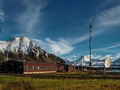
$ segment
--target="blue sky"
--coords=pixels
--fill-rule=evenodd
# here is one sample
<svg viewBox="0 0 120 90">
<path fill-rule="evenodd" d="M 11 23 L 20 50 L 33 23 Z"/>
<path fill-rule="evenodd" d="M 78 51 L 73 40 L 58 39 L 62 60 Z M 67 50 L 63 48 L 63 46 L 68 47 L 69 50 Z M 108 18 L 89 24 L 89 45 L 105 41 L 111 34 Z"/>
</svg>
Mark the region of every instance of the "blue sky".
<svg viewBox="0 0 120 90">
<path fill-rule="evenodd" d="M 89 29 L 90 17 L 93 25 L 92 30 L 92 58 L 98 58 L 102 59 L 107 57 L 111 57 L 114 60 L 120 57 L 120 4 L 120 0 L 0 0 L 0 40 L 7 40 L 16 37 L 20 37 L 25 36 L 29 38 L 39 45 L 41 48 L 62 58 L 69 58 L 73 60 L 77 60 L 76 56 L 79 56 L 84 55 L 88 56 L 89 52 Z"/>
</svg>

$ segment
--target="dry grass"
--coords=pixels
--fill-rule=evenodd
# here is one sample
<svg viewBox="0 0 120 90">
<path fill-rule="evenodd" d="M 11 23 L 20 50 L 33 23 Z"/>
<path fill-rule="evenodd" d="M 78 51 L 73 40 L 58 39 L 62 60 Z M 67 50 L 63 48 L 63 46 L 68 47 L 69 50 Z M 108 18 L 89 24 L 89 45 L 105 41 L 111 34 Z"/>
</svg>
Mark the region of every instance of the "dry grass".
<svg viewBox="0 0 120 90">
<path fill-rule="evenodd" d="M 95 74 L 88 75 L 87 73 L 71 72 L 67 72 L 69 73 L 52 73 L 46 74 L 32 75 L 28 75 L 10 76 L 6 76 L 0 75 L 0 90 L 119 90 L 120 86 L 120 79 L 116 79 L 119 78 L 120 77 L 118 74 L 117 77 L 117 78 L 113 78 L 116 77 L 115 75 L 110 75 L 106 77 L 103 77 L 103 75 Z M 96 78 L 100 77 L 99 78 L 99 79 Z M 63 78 L 60 78 L 61 77 Z"/>
</svg>

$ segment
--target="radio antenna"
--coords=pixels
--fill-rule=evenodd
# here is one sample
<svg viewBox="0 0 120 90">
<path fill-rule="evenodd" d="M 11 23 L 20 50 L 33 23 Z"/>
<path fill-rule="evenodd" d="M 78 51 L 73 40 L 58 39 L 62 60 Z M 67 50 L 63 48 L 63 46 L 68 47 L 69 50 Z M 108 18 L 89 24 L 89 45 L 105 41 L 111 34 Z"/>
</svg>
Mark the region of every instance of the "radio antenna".
<svg viewBox="0 0 120 90">
<path fill-rule="evenodd" d="M 92 26 L 91 17 L 90 19 L 90 25 L 89 29 L 90 27 L 89 34 L 90 34 L 89 37 L 89 61 L 90 59 L 89 66 L 89 74 L 90 74 L 92 70 L 91 66 L 92 64 L 91 59 L 91 55 L 92 43 Z"/>
</svg>

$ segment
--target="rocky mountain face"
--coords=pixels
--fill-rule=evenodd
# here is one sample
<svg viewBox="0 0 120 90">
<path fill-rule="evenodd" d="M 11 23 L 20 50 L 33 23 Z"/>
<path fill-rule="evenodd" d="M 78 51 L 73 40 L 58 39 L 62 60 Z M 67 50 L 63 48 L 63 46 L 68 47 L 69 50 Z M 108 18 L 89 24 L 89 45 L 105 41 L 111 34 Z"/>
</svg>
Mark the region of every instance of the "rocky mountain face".
<svg viewBox="0 0 120 90">
<path fill-rule="evenodd" d="M 112 65 L 116 65 L 120 66 L 120 58 L 119 58 L 113 62 Z"/>
<path fill-rule="evenodd" d="M 89 58 L 85 56 L 82 56 L 76 60 L 72 61 L 74 60 L 65 59 L 67 60 L 65 60 L 66 64 L 69 64 L 77 66 L 89 66 L 90 60 L 89 62 Z M 98 67 L 104 67 L 104 64 L 106 59 L 91 59 L 92 66 L 95 67 L 93 66 Z M 120 68 L 120 58 L 117 59 L 113 61 L 112 60 L 111 66 L 119 66 Z"/>
<path fill-rule="evenodd" d="M 71 64 L 77 66 L 89 66 L 89 58 L 85 56 L 80 56 L 82 57 L 78 58 L 79 59 L 75 61 L 65 60 L 67 64 Z M 102 60 L 98 59 L 92 59 L 91 62 L 92 62 L 92 66 L 104 66 L 104 63 L 105 59 Z"/>
<path fill-rule="evenodd" d="M 89 66 L 90 60 L 89 62 L 89 57 L 83 56 L 79 57 L 81 58 L 77 58 L 79 59 L 74 61 L 72 60 L 66 60 L 68 59 L 65 60 L 66 64 L 69 64 L 77 66 Z M 104 63 L 106 59 L 101 59 L 103 60 L 99 59 L 92 59 L 91 62 L 92 62 L 92 66 L 95 67 L 104 67 Z M 112 62 L 111 67 L 116 66 L 120 67 L 120 58 L 117 59 L 113 61 Z"/>
<path fill-rule="evenodd" d="M 15 38 L 5 41 L 0 41 L 0 60 L 2 63 L 2 60 L 11 59 L 20 60 L 31 61 L 35 61 L 43 63 L 65 63 L 65 61 L 59 57 L 54 55 L 55 54 L 51 54 L 46 51 L 42 49 L 38 46 L 32 41 L 28 38 L 26 37 L 23 37 L 19 38 Z"/>
</svg>

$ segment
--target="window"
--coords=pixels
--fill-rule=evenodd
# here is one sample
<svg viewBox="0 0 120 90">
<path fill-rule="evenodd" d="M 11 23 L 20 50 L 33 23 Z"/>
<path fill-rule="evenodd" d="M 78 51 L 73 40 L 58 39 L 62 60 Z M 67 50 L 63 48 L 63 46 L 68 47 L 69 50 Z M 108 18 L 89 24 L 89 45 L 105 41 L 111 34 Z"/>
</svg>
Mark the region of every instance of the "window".
<svg viewBox="0 0 120 90">
<path fill-rule="evenodd" d="M 43 69 L 42 65 L 41 67 L 41 71 Z"/>
<path fill-rule="evenodd" d="M 34 70 L 34 66 L 32 66 L 33 71 Z"/>
<path fill-rule="evenodd" d="M 26 70 L 28 70 L 28 68 L 30 67 L 26 66 Z"/>
<path fill-rule="evenodd" d="M 39 65 L 38 67 L 38 71 L 40 69 Z"/>
</svg>

